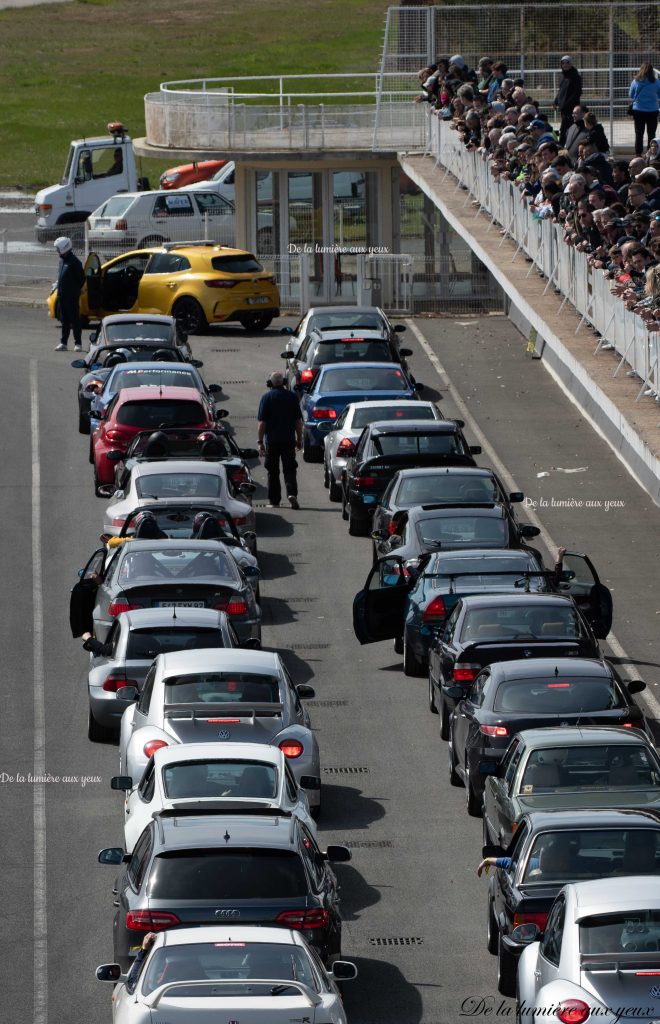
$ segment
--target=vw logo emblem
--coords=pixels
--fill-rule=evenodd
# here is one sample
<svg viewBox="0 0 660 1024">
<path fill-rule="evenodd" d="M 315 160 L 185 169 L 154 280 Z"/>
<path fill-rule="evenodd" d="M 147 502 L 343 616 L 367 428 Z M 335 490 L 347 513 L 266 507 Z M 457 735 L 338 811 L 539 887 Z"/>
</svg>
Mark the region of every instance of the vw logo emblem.
<svg viewBox="0 0 660 1024">
<path fill-rule="evenodd" d="M 224 920 L 231 919 L 236 919 L 240 918 L 240 911 L 236 909 L 220 909 L 215 911 L 215 917 Z"/>
<path fill-rule="evenodd" d="M 654 998 L 660 998 L 660 986 L 656 985 L 657 986 L 653 986 L 649 991 L 649 994 Z"/>
<path fill-rule="evenodd" d="M 221 729 L 218 733 L 218 738 L 222 740 L 229 740 L 231 734 L 229 730 L 225 729 Z"/>
</svg>

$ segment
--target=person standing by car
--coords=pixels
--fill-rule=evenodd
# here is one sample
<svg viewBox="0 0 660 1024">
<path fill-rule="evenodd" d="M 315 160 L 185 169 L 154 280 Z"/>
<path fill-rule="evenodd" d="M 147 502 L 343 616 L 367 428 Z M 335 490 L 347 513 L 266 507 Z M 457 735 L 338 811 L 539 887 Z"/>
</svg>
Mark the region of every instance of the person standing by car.
<svg viewBox="0 0 660 1024">
<path fill-rule="evenodd" d="M 69 334 L 73 331 L 74 341 L 74 351 L 82 352 L 82 338 L 79 305 L 80 295 L 85 279 L 84 269 L 80 261 L 73 252 L 73 246 L 70 238 L 62 236 L 55 239 L 54 246 L 60 258 L 57 286 L 57 297 L 60 311 L 61 327 L 61 340 L 54 350 L 59 351 L 67 351 Z"/>
<path fill-rule="evenodd" d="M 559 136 L 560 147 L 564 146 L 568 131 L 573 122 L 573 108 L 580 103 L 582 92 L 582 78 L 574 66 L 570 56 L 566 55 L 561 58 L 560 64 L 562 73 L 562 78 L 553 105 L 561 113 L 561 120 Z"/>
<path fill-rule="evenodd" d="M 284 378 L 280 370 L 270 374 L 269 389 L 261 398 L 258 411 L 258 442 L 259 454 L 265 456 L 265 466 L 268 476 L 268 498 L 271 507 L 279 507 L 281 501 L 280 460 L 288 499 L 292 509 L 299 509 L 295 451 L 302 449 L 302 417 L 298 397 L 285 387 Z"/>
<path fill-rule="evenodd" d="M 660 82 L 657 78 L 652 64 L 643 62 L 638 73 L 631 83 L 629 90 L 629 94 L 635 131 L 635 155 L 641 157 L 643 150 L 644 129 L 646 128 L 649 148 L 654 138 L 658 122 L 658 113 L 660 102 Z"/>
</svg>

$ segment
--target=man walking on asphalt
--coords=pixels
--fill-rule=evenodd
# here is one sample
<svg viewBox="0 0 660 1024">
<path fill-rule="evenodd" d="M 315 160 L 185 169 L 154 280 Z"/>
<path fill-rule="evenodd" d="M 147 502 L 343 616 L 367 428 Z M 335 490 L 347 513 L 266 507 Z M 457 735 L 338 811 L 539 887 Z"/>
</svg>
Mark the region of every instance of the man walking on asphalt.
<svg viewBox="0 0 660 1024">
<path fill-rule="evenodd" d="M 295 453 L 302 448 L 302 418 L 299 401 L 295 393 L 285 388 L 283 375 L 279 370 L 271 374 L 269 391 L 261 397 L 258 412 L 258 446 L 260 455 L 265 455 L 265 466 L 268 476 L 268 498 L 271 507 L 279 507 L 281 500 L 281 488 L 279 464 L 281 459 L 286 492 L 291 508 L 299 509 Z"/>
<path fill-rule="evenodd" d="M 60 264 L 57 284 L 58 302 L 60 311 L 61 327 L 61 337 L 60 344 L 56 346 L 55 351 L 67 351 L 67 345 L 70 332 L 73 331 L 74 341 L 74 351 L 78 352 L 82 351 L 82 338 L 79 305 L 80 294 L 85 280 L 85 273 L 80 261 L 73 252 L 73 246 L 71 240 L 67 237 L 61 236 L 55 240 L 54 246 L 60 257 Z"/>
<path fill-rule="evenodd" d="M 582 79 L 574 65 L 570 56 L 566 55 L 561 58 L 562 78 L 553 105 L 561 113 L 561 122 L 559 136 L 560 148 L 565 145 L 567 133 L 572 124 L 573 108 L 580 103 L 582 92 Z"/>
</svg>

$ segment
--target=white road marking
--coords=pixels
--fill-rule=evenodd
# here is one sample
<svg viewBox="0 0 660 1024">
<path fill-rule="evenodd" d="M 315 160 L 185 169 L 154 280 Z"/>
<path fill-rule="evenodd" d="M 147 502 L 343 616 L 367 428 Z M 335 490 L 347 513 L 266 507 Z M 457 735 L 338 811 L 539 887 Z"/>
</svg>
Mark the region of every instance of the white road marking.
<svg viewBox="0 0 660 1024">
<path fill-rule="evenodd" d="M 411 320 L 406 321 L 441 379 L 444 386 L 451 390 L 452 400 L 458 409 L 461 417 L 469 427 L 472 434 L 481 445 L 483 453 L 487 456 L 500 478 L 510 491 L 518 490 L 513 478 L 476 422 L 470 410 L 460 396 L 439 359 L 415 322 Z M 558 546 L 551 537 L 538 515 L 530 508 L 526 508 L 525 513 L 530 522 L 540 529 L 540 536 L 549 553 L 553 558 Z M 607 642 L 614 656 L 629 664 L 627 671 L 635 671 L 632 665 L 632 660 L 622 646 L 613 632 L 609 632 Z M 653 718 L 660 719 L 660 704 L 648 688 L 638 697 L 640 703 L 644 703 Z M 625 665 L 620 665 L 621 673 Z"/>
<path fill-rule="evenodd" d="M 31 441 L 32 563 L 34 681 L 33 692 L 34 742 L 34 763 L 33 772 L 36 777 L 44 776 L 46 768 L 45 731 L 45 709 L 43 592 L 41 530 L 41 490 L 38 380 L 37 361 L 33 358 L 30 362 Z M 47 1024 L 48 1004 L 46 825 L 46 783 L 33 783 L 34 866 L 33 871 L 34 901 L 33 906 L 33 999 L 34 1003 L 33 1024 Z"/>
</svg>

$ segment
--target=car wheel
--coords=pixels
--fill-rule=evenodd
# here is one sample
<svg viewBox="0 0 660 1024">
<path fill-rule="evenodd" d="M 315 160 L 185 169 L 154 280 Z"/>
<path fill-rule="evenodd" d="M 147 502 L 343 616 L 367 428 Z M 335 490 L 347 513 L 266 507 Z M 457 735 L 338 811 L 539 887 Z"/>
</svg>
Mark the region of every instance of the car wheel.
<svg viewBox="0 0 660 1024">
<path fill-rule="evenodd" d="M 88 714 L 88 739 L 93 742 L 106 743 L 115 739 L 116 735 L 115 731 L 107 727 L 101 726 L 95 719 L 90 708 Z"/>
<path fill-rule="evenodd" d="M 311 816 L 315 821 L 319 820 L 321 813 L 321 804 L 319 801 L 319 804 L 311 808 L 310 807 L 310 812 Z"/>
<path fill-rule="evenodd" d="M 83 411 L 82 407 L 79 407 L 79 421 L 78 428 L 80 433 L 85 435 L 90 434 L 90 423 L 89 416 Z"/>
<path fill-rule="evenodd" d="M 363 520 L 355 516 L 351 506 L 349 506 L 348 515 L 348 531 L 351 536 L 364 536 L 369 532 Z"/>
<path fill-rule="evenodd" d="M 347 522 L 348 519 L 348 511 L 346 502 L 345 495 L 342 488 L 341 503 L 342 507 L 341 510 L 342 519 Z"/>
<path fill-rule="evenodd" d="M 482 812 L 481 803 L 474 791 L 470 776 L 469 763 L 467 754 L 466 753 L 465 766 L 466 809 L 469 815 L 475 817 L 480 817 Z"/>
<path fill-rule="evenodd" d="M 145 238 L 140 241 L 137 247 L 139 249 L 161 246 L 166 240 L 161 236 L 156 235 L 154 236 L 149 236 Z"/>
<path fill-rule="evenodd" d="M 448 748 L 449 774 L 449 781 L 452 786 L 457 787 L 461 785 L 461 781 L 456 771 L 453 748 L 453 740 L 450 734 Z"/>
<path fill-rule="evenodd" d="M 403 636 L 398 636 L 393 639 L 393 648 L 395 653 L 401 656 L 404 650 L 403 643 Z"/>
<path fill-rule="evenodd" d="M 241 317 L 240 321 L 242 325 L 246 330 L 257 331 L 263 331 L 269 326 L 273 319 L 272 315 L 265 313 L 254 313 L 248 314 Z"/>
<path fill-rule="evenodd" d="M 89 463 L 92 464 L 94 463 L 94 452 L 93 441 L 93 437 L 90 433 L 89 453 L 88 455 Z"/>
<path fill-rule="evenodd" d="M 342 492 L 341 488 L 336 482 L 331 472 L 328 491 L 329 500 L 333 502 L 338 502 L 341 500 Z"/>
<path fill-rule="evenodd" d="M 438 714 L 438 710 L 435 699 L 435 694 L 433 684 L 429 673 L 428 681 L 429 691 L 428 701 L 429 699 L 429 709 L 431 713 L 436 715 Z"/>
<path fill-rule="evenodd" d="M 172 313 L 176 320 L 180 330 L 188 335 L 201 333 L 208 328 L 208 322 L 201 306 L 193 297 L 185 297 L 178 300 L 173 307 Z"/>
<path fill-rule="evenodd" d="M 415 655 L 406 639 L 406 636 L 404 632 L 403 645 L 404 643 L 403 658 L 403 662 L 404 674 L 411 677 L 423 677 L 425 673 L 423 664 Z"/>
<path fill-rule="evenodd" d="M 482 845 L 490 845 L 491 841 L 486 818 L 485 813 L 482 818 Z"/>
<path fill-rule="evenodd" d="M 317 463 L 321 461 L 321 457 L 318 448 L 310 443 L 308 435 L 304 432 L 303 441 L 303 449 L 302 453 L 303 461 L 310 463 Z"/>
<path fill-rule="evenodd" d="M 323 466 L 323 484 L 326 489 L 328 489 L 330 485 L 330 475 L 328 470 L 328 466 L 324 457 Z"/>
<path fill-rule="evenodd" d="M 517 960 L 507 952 L 503 945 L 501 934 L 498 934 L 498 976 L 497 981 L 500 994 L 510 997 L 514 997 L 516 988 Z"/>
<path fill-rule="evenodd" d="M 103 486 L 98 476 L 96 465 L 94 465 L 94 485 L 95 495 L 98 497 L 103 497 L 99 489 Z"/>
<path fill-rule="evenodd" d="M 487 905 L 487 948 L 489 953 L 493 955 L 497 955 L 499 946 L 499 931 L 494 913 L 493 901 L 488 898 Z"/>
<path fill-rule="evenodd" d="M 440 695 L 440 706 L 439 710 L 440 718 L 440 734 L 442 739 L 446 741 L 450 739 L 450 717 L 449 710 L 443 697 Z"/>
</svg>

